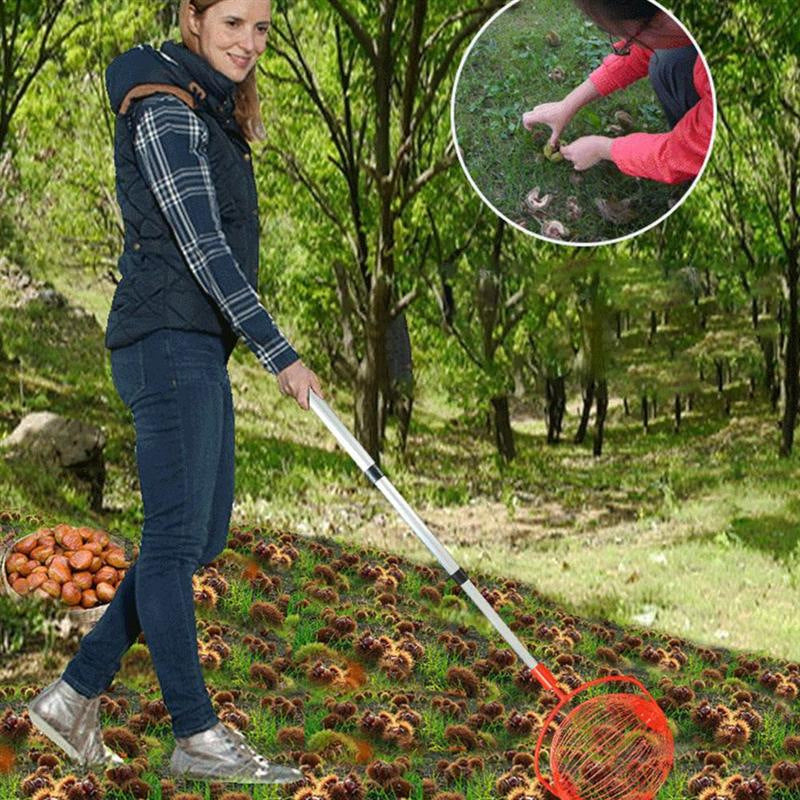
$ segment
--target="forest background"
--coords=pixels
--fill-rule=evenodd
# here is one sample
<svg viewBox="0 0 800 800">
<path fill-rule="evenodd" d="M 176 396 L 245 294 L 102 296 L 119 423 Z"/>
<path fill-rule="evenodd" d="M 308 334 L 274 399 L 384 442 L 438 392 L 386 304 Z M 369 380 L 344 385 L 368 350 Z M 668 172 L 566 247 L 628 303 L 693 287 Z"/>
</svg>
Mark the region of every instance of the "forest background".
<svg viewBox="0 0 800 800">
<path fill-rule="evenodd" d="M 671 7 L 702 47 L 714 79 L 719 108 L 716 142 L 707 172 L 686 202 L 660 226 L 624 244 L 580 249 L 548 245 L 507 227 L 481 206 L 459 168 L 450 131 L 450 98 L 458 65 L 471 38 L 502 3 L 301 1 L 275 4 L 270 48 L 258 74 L 269 138 L 254 151 L 262 214 L 261 295 L 307 363 L 321 375 L 331 402 L 462 564 L 525 580 L 583 614 L 647 625 L 701 642 L 800 657 L 800 507 L 794 439 L 800 395 L 798 309 L 800 242 L 800 22 L 791 2 L 674 3 Z M 50 410 L 100 426 L 106 434 L 104 501 L 93 504 L 83 483 L 21 456 L 0 459 L 2 503 L 51 520 L 96 524 L 134 538 L 141 522 L 131 420 L 111 382 L 103 335 L 122 240 L 113 169 L 114 119 L 105 94 L 104 69 L 113 57 L 136 43 L 176 38 L 176 3 L 82 0 L 0 0 L 0 275 L 0 434 L 7 435 L 31 410 Z M 234 519 L 372 544 L 427 559 L 427 553 L 404 529 L 312 416 L 293 408 L 243 345 L 230 363 L 237 411 L 237 495 Z M 522 136 L 519 108 L 506 110 L 510 134 Z M 532 58 L 546 43 L 523 40 L 518 46 Z M 586 51 L 587 69 L 598 56 L 597 41 Z"/>
</svg>

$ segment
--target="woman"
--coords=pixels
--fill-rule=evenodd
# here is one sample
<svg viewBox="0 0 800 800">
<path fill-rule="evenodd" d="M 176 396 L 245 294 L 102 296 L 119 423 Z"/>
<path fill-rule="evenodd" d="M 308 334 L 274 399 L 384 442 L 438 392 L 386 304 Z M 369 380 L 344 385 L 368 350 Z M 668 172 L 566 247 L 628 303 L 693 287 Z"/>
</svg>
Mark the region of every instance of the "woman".
<svg viewBox="0 0 800 800">
<path fill-rule="evenodd" d="M 177 744 L 170 763 L 173 774 L 194 778 L 253 783 L 286 783 L 303 778 L 299 770 L 268 763 L 238 733 L 221 723 L 213 710 L 198 659 L 191 574 L 214 559 L 225 547 L 233 498 L 233 409 L 226 365 L 238 334 L 276 377 L 281 391 L 307 410 L 309 389 L 320 391 L 317 376 L 305 367 L 257 298 L 259 212 L 248 141 L 264 138 L 255 80 L 255 64 L 265 49 L 270 19 L 270 0 L 182 0 L 179 12 L 183 44 L 165 42 L 159 52 L 143 44 L 114 59 L 105 74 L 111 103 L 117 114 L 115 148 L 117 194 L 125 224 L 124 250 L 119 262 L 122 277 L 112 303 L 106 336 L 115 387 L 135 418 L 137 459 L 144 509 L 140 554 L 118 587 L 114 599 L 62 675 L 28 704 L 31 720 L 72 757 L 88 765 L 121 762 L 103 743 L 98 722 L 99 694 L 111 684 L 124 653 L 143 631 L 171 720 Z"/>
<path fill-rule="evenodd" d="M 585 170 L 604 160 L 611 160 L 623 173 L 672 184 L 691 180 L 699 174 L 710 145 L 714 114 L 713 97 L 709 77 L 696 50 L 680 25 L 660 8 L 645 0 L 576 0 L 576 4 L 600 27 L 621 40 L 612 45 L 614 52 L 580 85 L 560 101 L 541 104 L 523 115 L 523 124 L 529 130 L 539 122 L 551 127 L 550 143 L 556 148 L 561 133 L 578 110 L 599 97 L 607 95 L 648 75 L 665 111 L 671 130 L 662 134 L 635 133 L 615 138 L 597 135 L 581 137 L 569 144 L 561 146 L 560 151 L 576 170 Z"/>
</svg>

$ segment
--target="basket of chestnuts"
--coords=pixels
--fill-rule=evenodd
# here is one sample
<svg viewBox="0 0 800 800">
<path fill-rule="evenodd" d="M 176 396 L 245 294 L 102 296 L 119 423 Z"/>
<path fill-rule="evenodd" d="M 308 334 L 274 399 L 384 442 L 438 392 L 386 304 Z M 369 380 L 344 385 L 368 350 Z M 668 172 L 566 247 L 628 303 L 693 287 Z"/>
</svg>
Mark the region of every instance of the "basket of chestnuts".
<svg viewBox="0 0 800 800">
<path fill-rule="evenodd" d="M 77 621 L 96 622 L 112 599 L 127 570 L 138 553 L 138 549 L 127 541 L 114 539 L 106 532 L 88 527 L 74 527 L 63 523 L 51 527 L 41 527 L 35 532 L 6 542 L 0 551 L 0 570 L 5 591 L 13 598 L 32 595 L 50 599 L 59 604 Z"/>
</svg>

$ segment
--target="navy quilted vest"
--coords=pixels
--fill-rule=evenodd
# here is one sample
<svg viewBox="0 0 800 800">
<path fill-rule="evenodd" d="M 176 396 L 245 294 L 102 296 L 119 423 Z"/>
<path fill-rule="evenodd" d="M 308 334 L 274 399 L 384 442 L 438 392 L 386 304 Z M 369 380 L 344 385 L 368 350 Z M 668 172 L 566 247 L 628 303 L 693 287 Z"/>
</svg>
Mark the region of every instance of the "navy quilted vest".
<svg viewBox="0 0 800 800">
<path fill-rule="evenodd" d="M 235 346 L 236 334 L 210 297 L 203 291 L 186 264 L 167 223 L 136 164 L 131 136 L 142 104 L 135 99 L 171 88 L 190 105 L 209 128 L 208 155 L 224 233 L 239 266 L 253 287 L 257 288 L 259 226 L 256 190 L 250 148 L 233 116 L 235 83 L 211 67 L 206 60 L 181 44 L 166 41 L 159 52 L 144 44 L 117 57 L 107 69 L 106 79 L 112 106 L 117 114 L 115 137 L 116 192 L 124 223 L 124 248 L 118 264 L 122 277 L 114 294 L 106 331 L 106 347 L 114 349 L 134 342 L 154 330 L 166 327 L 222 335 L 229 353 Z"/>
</svg>

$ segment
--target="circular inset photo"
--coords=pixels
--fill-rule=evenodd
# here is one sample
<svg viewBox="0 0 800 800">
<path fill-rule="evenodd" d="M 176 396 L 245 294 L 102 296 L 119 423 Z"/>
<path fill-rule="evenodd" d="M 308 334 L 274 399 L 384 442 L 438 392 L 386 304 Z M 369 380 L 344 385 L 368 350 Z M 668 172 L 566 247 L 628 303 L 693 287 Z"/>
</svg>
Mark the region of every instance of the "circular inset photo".
<svg viewBox="0 0 800 800">
<path fill-rule="evenodd" d="M 646 0 L 517 0 L 497 12 L 473 39 L 460 64 L 452 96 L 451 121 L 459 160 L 470 182 L 486 204 L 509 223 L 539 238 L 578 246 L 617 242 L 642 232 L 661 221 L 681 204 L 702 174 L 710 153 L 717 118 L 713 83 L 704 58 L 690 32 L 673 15 L 657 3 Z"/>
</svg>

